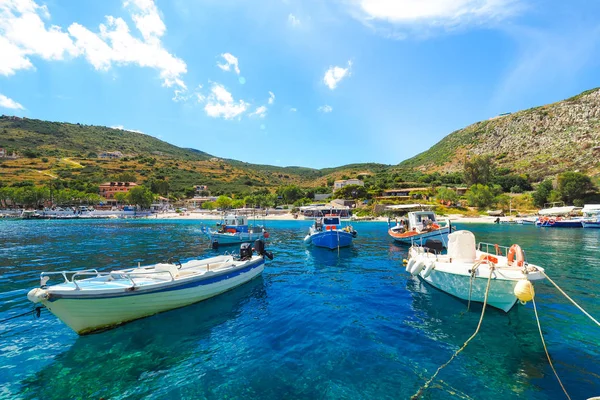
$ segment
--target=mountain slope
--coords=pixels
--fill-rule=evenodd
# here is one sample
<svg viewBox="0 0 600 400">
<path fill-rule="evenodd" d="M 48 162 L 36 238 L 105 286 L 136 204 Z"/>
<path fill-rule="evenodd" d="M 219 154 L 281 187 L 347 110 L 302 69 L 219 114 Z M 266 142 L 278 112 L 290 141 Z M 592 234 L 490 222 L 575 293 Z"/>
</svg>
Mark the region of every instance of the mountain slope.
<svg viewBox="0 0 600 400">
<path fill-rule="evenodd" d="M 499 167 L 505 167 L 517 173 L 527 173 L 534 179 L 538 180 L 568 170 L 579 170 L 594 176 L 600 174 L 600 89 L 596 88 L 566 100 L 475 123 L 463 129 L 451 133 L 428 150 L 400 163 L 400 168 L 412 168 L 427 172 L 438 171 L 450 172 L 460 170 L 466 157 L 473 155 L 492 155 Z"/>
</svg>

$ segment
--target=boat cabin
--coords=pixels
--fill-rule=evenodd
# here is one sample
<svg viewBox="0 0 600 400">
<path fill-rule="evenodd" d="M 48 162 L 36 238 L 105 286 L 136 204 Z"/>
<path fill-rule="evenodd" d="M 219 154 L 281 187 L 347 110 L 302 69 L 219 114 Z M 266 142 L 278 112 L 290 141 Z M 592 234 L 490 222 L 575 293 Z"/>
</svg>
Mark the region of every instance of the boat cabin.
<svg viewBox="0 0 600 400">
<path fill-rule="evenodd" d="M 315 220 L 315 229 L 319 231 L 324 230 L 337 230 L 341 222 L 339 215 L 332 214 L 328 214 L 323 217 Z"/>
<path fill-rule="evenodd" d="M 419 211 L 415 212 L 409 212 L 406 217 L 400 219 L 397 223 L 391 230 L 397 233 L 403 233 L 408 231 L 425 232 L 437 228 L 437 221 L 435 213 L 432 211 Z"/>
<path fill-rule="evenodd" d="M 228 215 L 224 217 L 222 224 L 221 224 L 225 231 L 242 232 L 248 232 L 248 220 L 247 216 L 235 215 Z"/>
</svg>

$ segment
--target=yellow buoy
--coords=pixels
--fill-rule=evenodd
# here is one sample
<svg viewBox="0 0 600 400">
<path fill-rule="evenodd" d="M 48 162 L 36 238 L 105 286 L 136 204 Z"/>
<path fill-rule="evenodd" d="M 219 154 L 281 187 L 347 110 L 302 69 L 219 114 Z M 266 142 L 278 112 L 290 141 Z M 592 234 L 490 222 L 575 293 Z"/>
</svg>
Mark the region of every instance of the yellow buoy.
<svg viewBox="0 0 600 400">
<path fill-rule="evenodd" d="M 514 289 L 514 293 L 517 298 L 522 302 L 527 302 L 532 300 L 535 294 L 533 284 L 528 280 L 521 280 L 517 282 L 517 283 Z"/>
<path fill-rule="evenodd" d="M 407 259 L 403 259 L 402 263 L 404 264 L 402 265 L 407 265 L 408 261 Z"/>
</svg>

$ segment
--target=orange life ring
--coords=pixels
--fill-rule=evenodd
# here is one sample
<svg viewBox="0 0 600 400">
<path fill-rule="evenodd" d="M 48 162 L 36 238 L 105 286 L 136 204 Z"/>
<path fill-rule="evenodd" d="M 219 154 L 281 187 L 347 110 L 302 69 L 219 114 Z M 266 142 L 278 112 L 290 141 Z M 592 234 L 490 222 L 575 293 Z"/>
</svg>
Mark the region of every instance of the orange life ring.
<svg viewBox="0 0 600 400">
<path fill-rule="evenodd" d="M 432 228 L 435 229 L 439 229 L 440 227 L 438 224 L 434 223 L 433 225 L 432 223 Z"/>
<path fill-rule="evenodd" d="M 513 244 L 510 248 L 507 256 L 508 262 L 508 264 L 512 266 L 515 259 L 516 257 L 516 262 L 519 267 L 523 266 L 524 264 L 525 259 L 523 250 L 521 248 L 518 244 Z"/>
<path fill-rule="evenodd" d="M 495 264 L 499 263 L 498 262 L 498 258 L 488 254 L 482 254 L 480 257 L 480 261 L 485 262 L 491 262 Z"/>
<path fill-rule="evenodd" d="M 232 228 L 228 228 L 226 231 L 229 233 L 235 233 L 237 232 L 236 229 Z"/>
<path fill-rule="evenodd" d="M 553 219 L 549 219 L 548 221 L 549 225 L 554 225 L 556 221 Z"/>
</svg>

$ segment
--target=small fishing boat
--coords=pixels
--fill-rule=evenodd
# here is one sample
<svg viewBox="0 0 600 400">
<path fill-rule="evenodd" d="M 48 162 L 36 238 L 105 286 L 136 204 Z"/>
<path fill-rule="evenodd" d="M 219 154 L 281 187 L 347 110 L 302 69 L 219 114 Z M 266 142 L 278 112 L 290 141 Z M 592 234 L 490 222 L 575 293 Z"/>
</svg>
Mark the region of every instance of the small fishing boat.
<svg viewBox="0 0 600 400">
<path fill-rule="evenodd" d="M 251 243 L 259 239 L 268 239 L 269 234 L 263 226 L 257 225 L 248 225 L 248 216 L 231 214 L 224 217 L 222 221 L 217 226 L 217 231 L 203 226 L 203 230 L 209 238 L 214 249 L 221 245 L 238 245 L 242 243 Z"/>
<path fill-rule="evenodd" d="M 528 292 L 532 281 L 544 279 L 544 268 L 528 263 L 525 257 L 525 252 L 517 245 L 507 247 L 486 243 L 480 243 L 477 247 L 474 234 L 469 231 L 462 230 L 449 234 L 447 254 L 440 254 L 442 247 L 440 242 L 431 240 L 424 246 L 412 246 L 409 251 L 409 259 L 405 269 L 413 275 L 417 276 L 438 289 L 461 299 L 483 303 L 489 278 L 491 274 L 490 286 L 488 296 L 488 304 L 503 311 L 508 312 L 523 294 Z"/>
<path fill-rule="evenodd" d="M 582 210 L 584 217 L 582 221 L 583 228 L 600 228 L 600 204 L 585 204 Z"/>
<path fill-rule="evenodd" d="M 305 244 L 311 244 L 315 246 L 327 248 L 332 250 L 338 248 L 350 246 L 357 233 L 350 225 L 343 227 L 341 225 L 341 219 L 339 215 L 327 214 L 321 218 L 316 219 L 313 225 L 309 228 L 309 232 L 304 240 Z"/>
<path fill-rule="evenodd" d="M 209 298 L 232 289 L 249 281 L 262 273 L 264 266 L 264 257 L 272 259 L 273 255 L 264 249 L 264 241 L 258 240 L 254 244 L 255 250 L 248 243 L 241 246 L 239 255 L 223 255 L 200 260 L 191 260 L 186 262 L 162 263 L 134 268 L 105 272 L 94 270 L 49 272 L 41 272 L 39 288 L 32 289 L 27 296 L 30 301 L 42 304 L 68 326 L 80 335 L 111 328 L 126 322 L 195 303 Z M 61 276 L 65 281 L 48 287 L 49 278 Z"/>
<path fill-rule="evenodd" d="M 445 248 L 448 241 L 448 234 L 453 230 L 450 222 L 447 218 L 444 222 L 440 221 L 433 211 L 426 211 L 416 211 L 408 212 L 406 217 L 400 219 L 395 226 L 391 226 L 388 219 L 388 233 L 396 242 L 407 245 L 416 244 L 423 244 L 428 239 L 437 239 L 441 240 Z"/>
<path fill-rule="evenodd" d="M 583 226 L 582 222 L 583 220 L 582 218 L 578 218 L 562 217 L 558 216 L 556 217 L 544 216 L 539 218 L 536 222 L 536 226 L 541 227 L 569 228 L 582 228 Z"/>
</svg>

